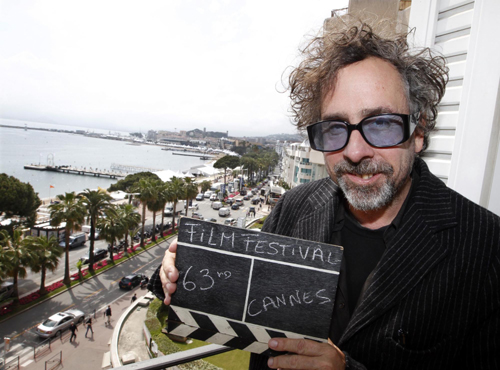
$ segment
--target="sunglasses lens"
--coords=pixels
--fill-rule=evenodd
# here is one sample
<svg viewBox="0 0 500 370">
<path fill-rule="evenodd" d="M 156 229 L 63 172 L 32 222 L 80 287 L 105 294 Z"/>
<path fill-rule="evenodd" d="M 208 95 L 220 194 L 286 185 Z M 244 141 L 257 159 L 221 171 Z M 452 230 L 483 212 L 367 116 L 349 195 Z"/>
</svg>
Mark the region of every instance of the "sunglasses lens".
<svg viewBox="0 0 500 370">
<path fill-rule="evenodd" d="M 404 128 L 405 124 L 402 117 L 394 115 L 386 115 L 382 116 L 376 116 L 365 119 L 362 123 L 362 130 L 367 141 L 372 145 L 378 147 L 387 147 L 396 145 L 402 142 L 404 138 Z"/>
<path fill-rule="evenodd" d="M 325 121 L 308 127 L 308 130 L 310 141 L 314 149 L 324 151 L 335 151 L 341 149 L 346 143 L 348 139 L 348 129 L 346 123 L 331 121 Z"/>
</svg>

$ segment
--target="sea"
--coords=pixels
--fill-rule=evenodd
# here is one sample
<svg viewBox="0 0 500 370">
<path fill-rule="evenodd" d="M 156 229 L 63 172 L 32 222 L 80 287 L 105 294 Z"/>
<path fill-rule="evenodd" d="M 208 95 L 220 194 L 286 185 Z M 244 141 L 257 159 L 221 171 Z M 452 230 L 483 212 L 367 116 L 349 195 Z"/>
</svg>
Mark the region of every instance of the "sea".
<svg viewBox="0 0 500 370">
<path fill-rule="evenodd" d="M 87 189 L 107 188 L 118 180 L 108 178 L 23 169 L 25 165 L 36 164 L 46 165 L 53 161 L 55 166 L 66 165 L 104 170 L 110 170 L 113 164 L 159 170 L 186 171 L 195 166 L 207 163 L 197 157 L 173 155 L 171 151 L 161 150 L 160 146 L 143 144 L 133 145 L 129 142 L 89 137 L 79 134 L 29 129 L 36 127 L 54 130 L 84 130 L 90 132 L 116 135 L 129 136 L 128 132 L 120 132 L 97 129 L 4 119 L 0 119 L 1 125 L 28 127 L 24 129 L 5 127 L 0 127 L 0 172 L 15 177 L 24 183 L 30 183 L 41 198 L 52 198 L 59 194 L 67 192 L 79 192 Z"/>
</svg>

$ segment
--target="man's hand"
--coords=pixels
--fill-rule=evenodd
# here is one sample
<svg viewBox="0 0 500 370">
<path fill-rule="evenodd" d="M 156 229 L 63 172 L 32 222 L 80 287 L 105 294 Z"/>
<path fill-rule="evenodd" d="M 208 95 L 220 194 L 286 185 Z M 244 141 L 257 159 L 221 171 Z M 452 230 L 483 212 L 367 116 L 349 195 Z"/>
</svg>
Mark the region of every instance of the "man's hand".
<svg viewBox="0 0 500 370">
<path fill-rule="evenodd" d="M 332 343 L 318 343 L 310 340 L 300 339 L 272 338 L 268 344 L 271 349 L 284 352 L 289 352 L 289 354 L 273 357 L 268 360 L 268 367 L 275 369 L 317 369 L 322 369 L 341 370 L 345 369 L 345 356 L 342 351 Z"/>
<path fill-rule="evenodd" d="M 177 247 L 177 240 L 176 240 L 170 244 L 169 248 L 166 252 L 162 262 L 162 266 L 160 270 L 160 277 L 162 284 L 163 289 L 165 296 L 164 304 L 169 305 L 171 300 L 171 296 L 176 290 L 176 282 L 179 276 L 178 271 L 175 266 L 175 259 Z"/>
</svg>

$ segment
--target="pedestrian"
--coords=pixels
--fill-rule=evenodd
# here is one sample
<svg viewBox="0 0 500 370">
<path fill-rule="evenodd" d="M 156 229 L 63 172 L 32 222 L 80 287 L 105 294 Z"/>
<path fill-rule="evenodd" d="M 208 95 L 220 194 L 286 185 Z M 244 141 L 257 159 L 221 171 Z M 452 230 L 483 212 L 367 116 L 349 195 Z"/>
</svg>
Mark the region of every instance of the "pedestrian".
<svg viewBox="0 0 500 370">
<path fill-rule="evenodd" d="M 93 337 L 94 332 L 93 334 L 92 322 L 92 318 L 90 317 L 89 317 L 86 322 L 86 331 L 85 336 L 86 338 L 89 331 L 90 330 Z"/>
<path fill-rule="evenodd" d="M 135 302 L 135 301 L 137 298 L 137 296 L 135 292 L 131 299 L 131 303 Z"/>
<path fill-rule="evenodd" d="M 106 326 L 110 325 L 110 319 L 112 315 L 111 306 L 110 308 L 109 304 L 104 313 L 104 314 L 106 318 L 105 326 L 106 324 Z"/>
<path fill-rule="evenodd" d="M 69 329 L 71 332 L 70 342 L 72 342 L 73 338 L 76 339 L 77 335 L 76 336 L 76 331 L 78 331 L 78 329 L 74 322 L 72 322 Z"/>
</svg>

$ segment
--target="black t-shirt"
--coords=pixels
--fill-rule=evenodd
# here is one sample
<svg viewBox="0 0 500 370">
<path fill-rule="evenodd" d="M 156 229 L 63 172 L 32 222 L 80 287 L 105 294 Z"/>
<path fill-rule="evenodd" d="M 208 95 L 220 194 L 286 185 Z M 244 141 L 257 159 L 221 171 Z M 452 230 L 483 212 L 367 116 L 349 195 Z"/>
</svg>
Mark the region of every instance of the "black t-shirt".
<svg viewBox="0 0 500 370">
<path fill-rule="evenodd" d="M 346 267 L 346 273 L 347 295 L 349 311 L 351 317 L 357 303 L 365 282 L 380 260 L 385 250 L 386 246 L 384 239 L 384 233 L 387 227 L 385 227 L 375 230 L 368 229 L 361 226 L 350 214 L 346 212 L 344 223 L 341 233 L 341 237 L 343 242 L 344 252 L 343 258 L 345 259 Z"/>
</svg>

